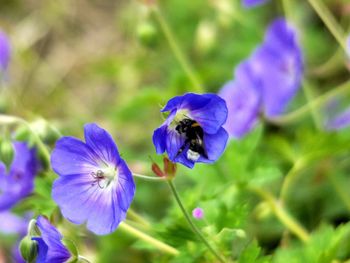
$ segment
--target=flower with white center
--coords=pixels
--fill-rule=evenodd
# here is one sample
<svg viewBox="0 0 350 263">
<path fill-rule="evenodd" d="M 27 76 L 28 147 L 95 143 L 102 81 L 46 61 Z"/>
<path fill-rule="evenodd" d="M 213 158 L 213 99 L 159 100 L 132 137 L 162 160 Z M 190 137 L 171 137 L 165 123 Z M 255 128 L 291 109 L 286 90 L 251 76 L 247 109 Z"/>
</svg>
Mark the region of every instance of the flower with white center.
<svg viewBox="0 0 350 263">
<path fill-rule="evenodd" d="M 117 227 L 121 221 L 125 219 L 127 211 L 134 197 L 135 191 L 135 186 L 131 172 L 125 162 L 120 156 L 117 147 L 109 133 L 95 124 L 88 124 L 84 126 L 85 138 L 85 143 L 73 137 L 64 137 L 57 141 L 54 151 L 51 156 L 51 162 L 53 169 L 60 177 L 54 182 L 52 194 L 54 200 L 59 206 L 64 217 L 74 223 L 78 224 L 87 223 L 87 228 L 93 232 L 101 235 L 113 232 Z"/>
</svg>

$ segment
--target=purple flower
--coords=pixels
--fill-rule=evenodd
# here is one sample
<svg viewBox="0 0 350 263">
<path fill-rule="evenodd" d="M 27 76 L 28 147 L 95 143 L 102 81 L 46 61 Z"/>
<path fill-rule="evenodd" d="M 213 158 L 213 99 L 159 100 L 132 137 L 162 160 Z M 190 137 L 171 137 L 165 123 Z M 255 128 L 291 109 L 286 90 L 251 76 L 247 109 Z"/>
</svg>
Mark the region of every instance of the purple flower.
<svg viewBox="0 0 350 263">
<path fill-rule="evenodd" d="M 7 68 L 9 63 L 11 53 L 11 49 L 10 44 L 8 38 L 4 32 L 0 31 L 0 71 L 4 72 Z"/>
<path fill-rule="evenodd" d="M 32 237 L 32 241 L 33 240 L 37 241 L 38 245 L 38 255 L 36 259 L 36 263 L 60 263 L 67 262 L 71 255 L 67 248 L 62 244 L 62 236 L 55 227 L 51 225 L 47 219 L 41 216 L 39 216 L 36 223 L 37 226 L 40 231 L 40 237 Z"/>
<path fill-rule="evenodd" d="M 17 234 L 21 236 L 25 235 L 27 231 L 28 220 L 25 218 L 20 217 L 14 214 L 9 211 L 3 211 L 1 212 L 0 213 L 0 232 L 6 234 Z"/>
<path fill-rule="evenodd" d="M 198 207 L 194 209 L 193 208 L 192 215 L 193 217 L 199 220 L 203 218 L 204 216 L 204 212 L 202 208 Z"/>
<path fill-rule="evenodd" d="M 126 213 L 133 199 L 135 192 L 135 186 L 131 172 L 125 162 L 120 156 L 117 147 L 109 133 L 95 124 L 88 124 L 84 126 L 85 139 L 85 143 L 73 137 L 62 137 L 56 144 L 51 156 L 51 162 L 53 170 L 60 176 L 54 183 L 52 195 L 54 200 L 59 206 L 64 217 L 76 224 L 81 224 L 87 221 L 87 228 L 93 232 L 101 235 L 113 232 L 117 227 L 121 221 L 125 219 Z"/>
<path fill-rule="evenodd" d="M 206 94 L 200 95 L 198 94 L 188 93 L 184 95 L 172 98 L 161 111 L 170 113 L 166 120 L 159 128 L 154 131 L 153 140 L 157 153 L 160 154 L 167 152 L 170 160 L 173 162 L 179 162 L 190 168 L 192 168 L 196 162 L 208 163 L 212 163 L 216 161 L 224 151 L 228 138 L 228 134 L 222 126 L 226 122 L 227 114 L 227 108 L 224 100 L 214 94 Z"/>
<path fill-rule="evenodd" d="M 15 243 L 17 244 L 13 246 L 11 252 L 12 257 L 13 261 L 13 262 L 20 263 L 26 263 L 26 262 L 21 255 L 19 247 L 19 243 Z"/>
<path fill-rule="evenodd" d="M 242 0 L 242 4 L 245 8 L 249 8 L 261 5 L 267 2 L 268 1 L 270 0 Z"/>
<path fill-rule="evenodd" d="M 296 38 L 296 32 L 292 29 L 282 17 L 272 22 L 267 31 L 264 42 L 256 50 L 251 57 L 241 63 L 237 68 L 235 72 L 235 79 L 225 84 L 218 94 L 225 99 L 228 109 L 228 118 L 225 126 L 231 137 L 240 138 L 250 131 L 256 123 L 260 114 L 264 114 L 267 118 L 272 118 L 279 115 L 283 112 L 290 101 L 295 95 L 300 86 L 303 73 L 303 69 L 302 54 Z"/>
<path fill-rule="evenodd" d="M 10 208 L 23 198 L 27 196 L 32 192 L 34 185 L 34 178 L 36 174 L 38 167 L 38 162 L 36 158 L 36 153 L 35 149 L 29 149 L 27 143 L 21 142 L 13 142 L 14 150 L 14 158 L 8 173 L 6 170 L 6 166 L 0 161 L 0 211 L 5 210 Z"/>
<path fill-rule="evenodd" d="M 4 212 L 0 212 L 0 233 L 7 235 L 16 235 L 18 236 L 18 240 L 15 245 L 12 246 L 11 254 L 12 254 L 13 261 L 17 263 L 25 263 L 25 262 L 20 253 L 19 248 L 19 240 L 21 240 L 27 233 L 27 228 L 30 216 L 28 214 L 23 217 L 16 215 L 9 211 L 2 211 Z"/>
<path fill-rule="evenodd" d="M 348 127 L 350 124 L 350 108 L 347 108 L 346 110 L 341 113 L 337 115 L 333 118 L 327 120 L 325 126 L 327 130 L 339 130 Z"/>
<path fill-rule="evenodd" d="M 266 33 L 264 42 L 255 52 L 250 60 L 251 65 L 254 71 L 255 76 L 259 82 L 257 89 L 261 92 L 262 105 L 265 114 L 269 119 L 282 114 L 287 105 L 295 95 L 300 86 L 303 74 L 303 59 L 301 51 L 294 28 L 287 24 L 286 19 L 280 18 L 273 21 Z"/>
<path fill-rule="evenodd" d="M 348 36 L 346 40 L 346 52 L 349 59 L 350 57 L 350 36 Z"/>
<path fill-rule="evenodd" d="M 218 95 L 223 98 L 226 102 L 228 110 L 228 119 L 224 126 L 224 127 L 233 138 L 240 138 L 250 131 L 253 128 L 257 121 L 260 108 L 260 98 L 259 94 L 256 90 L 256 83 L 254 83 L 254 78 L 248 61 L 242 63 L 236 68 L 234 81 L 230 81 L 223 86 Z"/>
</svg>

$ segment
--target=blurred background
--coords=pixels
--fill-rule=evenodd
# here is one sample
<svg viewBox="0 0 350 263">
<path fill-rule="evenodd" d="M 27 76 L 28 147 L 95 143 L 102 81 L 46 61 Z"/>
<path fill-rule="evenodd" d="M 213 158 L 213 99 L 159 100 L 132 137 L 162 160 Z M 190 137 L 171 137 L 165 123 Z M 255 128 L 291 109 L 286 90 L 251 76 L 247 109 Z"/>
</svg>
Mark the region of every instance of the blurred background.
<svg viewBox="0 0 350 263">
<path fill-rule="evenodd" d="M 194 91 L 190 81 L 173 54 L 162 29 L 147 5 L 143 1 L 53 0 L 0 0 L 0 27 L 9 36 L 12 48 L 12 56 L 1 92 L 0 112 L 21 117 L 34 123 L 53 126 L 63 134 L 82 138 L 84 123 L 96 122 L 112 134 L 122 155 L 133 171 L 151 175 L 151 159 L 160 163 L 162 158 L 156 155 L 151 139 L 153 131 L 164 121 L 159 110 L 173 96 Z M 206 220 L 197 222 L 200 228 L 213 239 L 225 254 L 241 262 L 345 262 L 350 256 L 349 209 L 346 204 L 350 197 L 348 189 L 350 185 L 349 129 L 331 133 L 314 126 L 311 113 L 288 125 L 261 124 L 240 141 L 231 141 L 225 154 L 216 165 L 198 165 L 192 170 L 180 166 L 176 181 L 183 200 L 189 211 L 199 205 L 206 212 Z M 305 78 L 308 89 L 306 93 L 301 89 L 287 111 L 292 111 L 343 83 L 349 79 L 348 58 L 307 1 L 288 1 L 288 11 L 284 9 L 281 1 L 274 0 L 256 8 L 244 9 L 239 0 L 167 0 L 158 2 L 159 10 L 174 33 L 177 42 L 206 91 L 216 93 L 232 77 L 235 66 L 250 55 L 263 40 L 266 27 L 275 18 L 286 14 L 298 30 L 305 61 Z M 145 182 L 135 179 L 137 186 L 136 196 L 131 208 L 150 222 L 143 227 L 145 231 L 181 250 L 181 256 L 174 258 L 165 254 L 119 230 L 109 236 L 97 237 L 81 228 L 57 218 L 61 232 L 75 240 L 82 254 L 93 262 L 215 262 L 204 246 L 197 241 L 174 202 L 166 184 Z M 315 237 L 307 246 L 288 233 L 265 202 L 241 187 L 249 183 L 266 188 L 273 193 L 278 191 L 284 176 L 299 157 L 311 155 L 311 160 L 298 171 L 298 177 L 286 203 L 289 210 Z M 53 204 L 49 205 L 50 187 L 39 180 L 32 200 L 25 200 L 14 210 L 20 214 L 29 209 L 36 213 L 56 211 Z M 345 32 L 350 24 L 350 3 L 346 0 L 318 0 L 325 4 Z M 10 262 L 10 248 L 17 238 L 5 236 L 0 238 L 0 262 Z M 322 125 L 328 113 L 326 106 L 317 108 L 317 117 Z M 318 261 L 326 248 L 332 248 L 330 259 L 339 261 Z M 349 93 L 341 99 L 340 107 L 350 106 Z M 54 146 L 54 139 L 44 138 L 49 145 Z"/>
</svg>

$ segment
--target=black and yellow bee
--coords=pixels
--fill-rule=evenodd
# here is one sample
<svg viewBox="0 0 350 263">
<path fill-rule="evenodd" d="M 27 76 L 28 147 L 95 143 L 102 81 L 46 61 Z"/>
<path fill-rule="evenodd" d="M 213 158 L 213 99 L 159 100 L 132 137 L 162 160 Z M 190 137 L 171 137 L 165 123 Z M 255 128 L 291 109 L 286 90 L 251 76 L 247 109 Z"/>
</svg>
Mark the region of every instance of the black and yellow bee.
<svg viewBox="0 0 350 263">
<path fill-rule="evenodd" d="M 202 157 L 208 158 L 205 147 L 203 139 L 204 133 L 202 128 L 199 123 L 189 118 L 185 118 L 178 123 L 175 129 L 181 135 L 185 135 L 185 142 L 178 151 L 176 156 L 179 156 L 184 150 L 189 145 L 189 149 L 187 152 L 187 158 L 192 161 L 197 161 L 201 155 Z"/>
</svg>

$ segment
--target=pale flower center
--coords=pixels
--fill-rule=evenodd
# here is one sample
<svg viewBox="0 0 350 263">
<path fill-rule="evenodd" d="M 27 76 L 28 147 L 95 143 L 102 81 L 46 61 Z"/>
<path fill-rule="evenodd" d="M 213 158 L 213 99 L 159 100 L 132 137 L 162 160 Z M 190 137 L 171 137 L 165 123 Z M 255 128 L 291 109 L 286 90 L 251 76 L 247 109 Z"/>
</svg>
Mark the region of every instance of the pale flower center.
<svg viewBox="0 0 350 263">
<path fill-rule="evenodd" d="M 176 127 L 180 122 L 181 121 L 187 118 L 187 119 L 191 119 L 190 116 L 190 112 L 188 110 L 184 109 L 177 111 L 175 116 L 174 117 L 174 118 L 170 124 L 169 126 L 171 129 L 175 129 Z"/>
<path fill-rule="evenodd" d="M 91 177 L 92 176 L 94 180 L 92 184 L 92 186 L 96 185 L 96 184 L 102 189 L 106 188 L 114 181 L 118 181 L 118 168 L 113 165 L 108 165 L 104 168 L 98 169 L 98 170 L 91 173 Z"/>
</svg>

